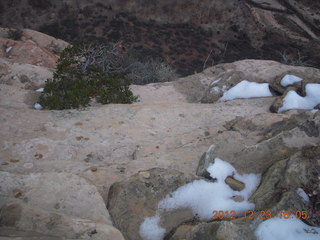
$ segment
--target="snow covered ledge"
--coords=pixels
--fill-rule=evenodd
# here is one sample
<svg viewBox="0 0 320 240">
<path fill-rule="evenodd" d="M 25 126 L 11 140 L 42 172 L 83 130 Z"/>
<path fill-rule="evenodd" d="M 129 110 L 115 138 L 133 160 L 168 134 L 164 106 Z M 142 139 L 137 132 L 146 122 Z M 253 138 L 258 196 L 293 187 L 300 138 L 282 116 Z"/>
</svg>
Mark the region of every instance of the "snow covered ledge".
<svg viewBox="0 0 320 240">
<path fill-rule="evenodd" d="M 188 208 L 192 209 L 193 214 L 198 216 L 201 220 L 209 220 L 214 217 L 213 211 L 221 211 L 230 213 L 230 218 L 243 215 L 243 212 L 254 209 L 254 204 L 247 201 L 260 182 L 260 174 L 246 174 L 242 175 L 238 174 L 235 168 L 229 163 L 217 158 L 216 157 L 214 163 L 209 165 L 207 169 L 213 179 L 217 180 L 213 182 L 209 182 L 205 180 L 196 180 L 190 183 L 180 187 L 175 191 L 167 195 L 167 197 L 159 202 L 156 215 L 152 217 L 146 218 L 140 226 L 139 233 L 143 240 L 162 240 L 167 230 L 159 226 L 161 214 L 165 211 L 170 211 L 182 208 Z M 236 191 L 230 188 L 230 186 L 225 183 L 225 179 L 229 176 L 233 176 L 233 178 L 242 182 L 245 184 L 245 188 L 241 191 Z M 239 196 L 243 198 L 243 201 L 238 202 L 231 198 L 235 196 Z"/>
</svg>

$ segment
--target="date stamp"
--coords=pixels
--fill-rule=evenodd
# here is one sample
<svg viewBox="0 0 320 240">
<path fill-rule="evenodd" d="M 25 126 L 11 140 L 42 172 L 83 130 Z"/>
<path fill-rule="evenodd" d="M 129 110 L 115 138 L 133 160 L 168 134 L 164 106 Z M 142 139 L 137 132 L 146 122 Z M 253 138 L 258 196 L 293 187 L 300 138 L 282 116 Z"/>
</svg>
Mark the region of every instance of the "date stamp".
<svg viewBox="0 0 320 240">
<path fill-rule="evenodd" d="M 273 212 L 269 210 L 253 211 L 248 211 L 238 212 L 231 210 L 233 211 L 218 211 L 214 210 L 216 211 L 212 211 L 213 215 L 211 219 L 214 220 L 225 220 L 229 219 L 230 220 L 238 218 L 243 217 L 247 219 L 253 219 L 257 218 L 264 219 L 270 219 L 277 216 L 282 219 L 288 219 L 292 218 L 301 219 L 307 219 L 308 217 L 307 211 L 293 211 L 295 212 L 285 210 L 277 212 Z"/>
</svg>

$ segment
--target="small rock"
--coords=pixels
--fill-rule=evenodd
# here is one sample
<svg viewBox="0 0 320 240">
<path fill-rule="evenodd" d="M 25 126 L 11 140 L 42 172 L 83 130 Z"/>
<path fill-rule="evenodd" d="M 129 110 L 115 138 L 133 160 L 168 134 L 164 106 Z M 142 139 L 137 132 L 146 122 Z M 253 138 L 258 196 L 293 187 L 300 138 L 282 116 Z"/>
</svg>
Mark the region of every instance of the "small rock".
<svg viewBox="0 0 320 240">
<path fill-rule="evenodd" d="M 90 169 L 92 172 L 96 172 L 98 170 L 97 167 L 93 167 Z"/>
<path fill-rule="evenodd" d="M 142 178 L 149 179 L 150 178 L 150 174 L 151 173 L 147 172 L 143 171 L 145 172 L 139 172 L 139 176 L 144 177 Z"/>
<path fill-rule="evenodd" d="M 228 176 L 230 177 L 228 177 L 225 179 L 225 183 L 229 185 L 233 190 L 237 191 L 241 191 L 245 188 L 245 184 L 244 183 L 237 180 L 232 177 Z"/>
<path fill-rule="evenodd" d="M 89 232 L 88 231 L 88 236 L 93 237 L 91 236 L 98 233 L 96 229 L 93 230 Z"/>
<path fill-rule="evenodd" d="M 231 197 L 232 200 L 236 202 L 243 202 L 244 200 L 244 198 L 242 196 L 239 195 Z"/>
<path fill-rule="evenodd" d="M 15 189 L 13 192 L 15 198 L 19 198 L 23 195 L 22 194 L 21 190 Z"/>
<path fill-rule="evenodd" d="M 10 159 L 10 162 L 15 163 L 19 162 L 19 160 L 15 159 Z"/>
<path fill-rule="evenodd" d="M 206 169 L 208 168 L 211 163 L 214 163 L 215 153 L 215 145 L 211 145 L 207 151 L 202 155 L 197 168 L 196 173 L 199 176 L 206 178 L 210 180 L 212 180 L 211 176 L 210 175 Z"/>
</svg>

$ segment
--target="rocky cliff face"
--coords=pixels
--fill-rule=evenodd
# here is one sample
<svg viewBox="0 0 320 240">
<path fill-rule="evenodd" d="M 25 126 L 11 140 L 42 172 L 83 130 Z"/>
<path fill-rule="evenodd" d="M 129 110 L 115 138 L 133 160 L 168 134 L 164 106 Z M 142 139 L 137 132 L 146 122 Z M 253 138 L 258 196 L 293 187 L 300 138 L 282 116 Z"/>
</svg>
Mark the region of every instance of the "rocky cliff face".
<svg viewBox="0 0 320 240">
<path fill-rule="evenodd" d="M 88 1 L 58 1 L 44 0 L 38 1 L 28 0 L 3 2 L 0 6 L 0 25 L 11 27 L 26 27 L 39 30 L 68 41 L 122 41 L 149 56 L 167 59 L 183 75 L 201 71 L 206 67 L 222 62 L 231 62 L 237 60 L 250 58 L 271 59 L 299 65 L 303 64 L 308 65 L 319 66 L 320 8 L 320 4 L 315 1 L 274 0 L 270 1 L 251 0 L 209 1 L 150 1 L 144 0 L 125 1 L 104 1 L 100 0 Z"/>
</svg>

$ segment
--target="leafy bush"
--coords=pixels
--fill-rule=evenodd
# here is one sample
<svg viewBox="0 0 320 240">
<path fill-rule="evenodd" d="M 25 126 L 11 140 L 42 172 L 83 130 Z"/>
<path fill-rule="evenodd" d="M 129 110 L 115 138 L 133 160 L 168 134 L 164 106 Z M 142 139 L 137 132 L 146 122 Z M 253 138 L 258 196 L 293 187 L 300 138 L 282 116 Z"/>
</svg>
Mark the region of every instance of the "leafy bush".
<svg viewBox="0 0 320 240">
<path fill-rule="evenodd" d="M 135 56 L 139 55 L 131 49 L 128 49 L 120 42 L 112 44 L 106 45 L 100 45 L 94 46 L 81 44 L 77 47 L 81 50 L 80 51 L 83 61 L 79 63 L 79 68 L 84 70 L 93 64 L 100 67 L 104 73 L 119 72 L 125 74 L 132 82 L 132 84 L 141 85 L 158 82 L 172 81 L 176 79 L 177 75 L 175 71 L 167 64 L 163 61 L 149 60 L 141 61 Z"/>
<path fill-rule="evenodd" d="M 62 53 L 55 72 L 52 79 L 48 79 L 45 85 L 43 94 L 39 97 L 39 104 L 46 109 L 55 109 L 60 110 L 64 109 L 77 108 L 83 106 L 87 106 L 92 98 L 96 98 L 98 102 L 105 104 L 112 103 L 131 103 L 137 100 L 137 97 L 133 95 L 129 87 L 130 85 L 130 81 L 123 73 L 111 71 L 104 71 L 99 53 L 94 59 L 91 55 L 97 53 L 88 51 L 82 46 L 73 46 L 65 49 Z"/>
<path fill-rule="evenodd" d="M 165 62 L 150 60 L 143 62 L 138 60 L 130 49 L 128 50 L 120 43 L 105 45 L 91 45 L 79 44 L 67 48 L 61 53 L 57 68 L 52 79 L 47 80 L 44 88 L 44 92 L 40 97 L 39 102 L 43 108 L 52 109 L 62 109 L 77 108 L 81 106 L 87 106 L 92 98 L 104 104 L 113 103 L 131 103 L 137 100 L 137 97 L 133 95 L 129 87 L 131 83 L 140 85 L 157 82 L 171 81 L 177 78 L 175 71 Z"/>
</svg>

